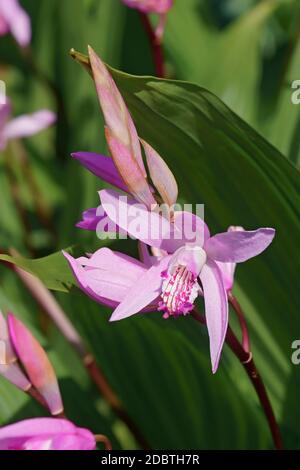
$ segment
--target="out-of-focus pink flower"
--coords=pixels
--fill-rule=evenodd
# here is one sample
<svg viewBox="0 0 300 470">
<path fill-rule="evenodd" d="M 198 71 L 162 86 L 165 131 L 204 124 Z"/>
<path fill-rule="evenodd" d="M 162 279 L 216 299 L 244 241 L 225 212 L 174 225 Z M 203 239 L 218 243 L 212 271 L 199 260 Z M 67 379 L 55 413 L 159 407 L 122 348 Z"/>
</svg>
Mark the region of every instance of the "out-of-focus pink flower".
<svg viewBox="0 0 300 470">
<path fill-rule="evenodd" d="M 162 14 L 167 12 L 173 5 L 173 0 L 122 0 L 124 4 L 131 8 L 137 9 L 145 13 L 155 13 Z"/>
<path fill-rule="evenodd" d="M 39 343 L 21 321 L 12 314 L 10 312 L 6 320 L 0 311 L 0 374 L 4 377 L 11 383 L 26 392 L 31 388 L 35 389 L 42 396 L 52 415 L 59 415 L 63 410 L 63 405 L 56 375 L 46 353 Z"/>
<path fill-rule="evenodd" d="M 25 115 L 10 119 L 11 110 L 11 106 L 8 101 L 6 104 L 0 105 L 0 150 L 4 150 L 9 140 L 32 136 L 49 127 L 56 121 L 56 114 L 48 110 L 41 110 L 31 114 Z"/>
<path fill-rule="evenodd" d="M 50 418 L 35 418 L 22 421 L 0 428 L 0 450 L 95 450 L 96 446 L 95 436 L 89 430 L 75 426 L 72 422 L 64 419 Z"/>
<path fill-rule="evenodd" d="M 20 320 L 10 313 L 8 316 L 8 326 L 9 336 L 18 360 L 22 365 L 31 383 L 42 396 L 48 405 L 51 414 L 56 415 L 60 414 L 63 410 L 63 405 L 56 375 L 45 351 L 31 333 Z"/>
<path fill-rule="evenodd" d="M 143 13 L 155 13 L 160 15 L 160 20 L 155 32 L 156 37 L 159 42 L 161 41 L 163 36 L 165 27 L 166 19 L 166 14 L 170 9 L 173 6 L 174 0 L 122 0 L 124 4 L 131 8 L 137 9 Z"/>
<path fill-rule="evenodd" d="M 30 19 L 28 15 L 20 5 L 18 0 L 0 0 L 0 37 L 8 33 L 11 33 L 21 47 L 25 47 L 29 45 L 31 38 L 31 28 Z"/>
<path fill-rule="evenodd" d="M 28 391 L 32 385 L 26 376 L 25 376 L 17 362 L 17 357 L 13 349 L 13 346 L 10 338 L 6 320 L 0 310 L 0 375 L 2 376 L 12 384 L 24 391 Z"/>
</svg>

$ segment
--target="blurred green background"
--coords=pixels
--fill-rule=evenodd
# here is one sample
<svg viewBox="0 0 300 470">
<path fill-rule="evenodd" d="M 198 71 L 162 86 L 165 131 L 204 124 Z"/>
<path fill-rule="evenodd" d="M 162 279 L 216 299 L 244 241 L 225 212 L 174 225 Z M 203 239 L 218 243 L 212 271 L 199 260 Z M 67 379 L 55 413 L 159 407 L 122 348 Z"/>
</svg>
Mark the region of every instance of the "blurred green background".
<svg viewBox="0 0 300 470">
<path fill-rule="evenodd" d="M 168 78 L 191 82 L 195 85 L 156 82 L 152 79 L 131 79 L 117 74 L 116 79 L 134 117 L 140 134 L 156 147 L 178 178 L 181 202 L 205 203 L 206 217 L 212 231 L 225 231 L 230 224 L 242 225 L 249 229 L 269 225 L 277 228 L 277 238 L 273 246 L 258 259 L 241 266 L 237 272 L 236 293 L 246 312 L 257 363 L 268 388 L 287 448 L 300 448 L 299 405 L 300 367 L 291 364 L 291 343 L 300 336 L 299 259 L 299 218 L 300 106 L 291 103 L 292 82 L 300 77 L 300 2 L 296 0 L 177 0 L 169 14 L 164 42 Z M 28 258 L 42 257 L 74 244 L 82 252 L 91 251 L 101 245 L 94 234 L 74 228 L 84 209 L 98 205 L 97 190 L 104 186 L 69 157 L 71 152 L 82 150 L 106 153 L 102 118 L 93 84 L 87 73 L 69 57 L 71 47 L 85 53 L 88 43 L 112 66 L 133 75 L 153 75 L 154 71 L 149 44 L 137 12 L 127 8 L 118 0 L 22 0 L 22 4 L 31 17 L 33 36 L 31 52 L 20 51 L 10 36 L 0 38 L 0 78 L 6 82 L 15 115 L 48 107 L 58 113 L 57 126 L 15 146 L 8 165 L 4 155 L 0 155 L 0 247 L 2 252 L 13 246 Z M 211 376 L 206 329 L 197 329 L 189 319 L 165 322 L 156 314 L 136 318 L 113 325 L 108 323 L 109 312 L 73 288 L 70 294 L 57 293 L 59 300 L 95 355 L 132 418 L 153 449 L 272 449 L 269 432 L 255 395 L 242 369 L 225 346 L 218 374 Z M 45 316 L 7 266 L 0 265 L 0 306 L 4 311 L 12 310 L 30 326 L 49 352 L 61 380 L 67 415 L 78 424 L 108 435 L 116 448 L 136 448 L 136 443 L 124 425 L 115 416 L 90 382 L 84 369 L 70 347 Z M 43 414 L 42 410 L 0 378 L 0 425 L 20 419 Z M 125 250 L 136 255 L 136 244 L 127 242 Z M 226 104 L 232 111 L 202 88 L 210 91 Z M 117 242 L 113 246 L 124 249 L 124 244 Z"/>
</svg>

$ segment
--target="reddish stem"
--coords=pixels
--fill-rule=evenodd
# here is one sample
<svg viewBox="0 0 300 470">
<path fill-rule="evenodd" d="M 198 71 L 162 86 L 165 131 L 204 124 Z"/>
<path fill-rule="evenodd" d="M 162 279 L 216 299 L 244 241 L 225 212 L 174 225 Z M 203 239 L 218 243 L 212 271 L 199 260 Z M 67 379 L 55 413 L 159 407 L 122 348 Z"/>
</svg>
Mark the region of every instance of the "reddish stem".
<svg viewBox="0 0 300 470">
<path fill-rule="evenodd" d="M 151 48 L 155 69 L 156 76 L 160 78 L 165 78 L 165 74 L 164 55 L 162 47 L 161 42 L 157 37 L 150 21 L 148 15 L 144 13 L 140 13 L 141 19 L 145 30 L 148 36 Z"/>
<path fill-rule="evenodd" d="M 111 451 L 112 449 L 112 445 L 110 441 L 106 436 L 102 434 L 100 434 L 93 436 L 95 437 L 95 441 L 103 444 L 105 448 L 105 450 Z"/>
<path fill-rule="evenodd" d="M 227 344 L 243 366 L 257 394 L 259 400 L 262 407 L 268 423 L 272 436 L 275 448 L 279 450 L 283 450 L 283 443 L 279 427 L 276 420 L 275 415 L 264 384 L 259 374 L 256 366 L 254 362 L 252 353 L 245 350 L 233 331 L 229 326 L 227 331 L 226 340 L 225 340 Z M 202 324 L 206 324 L 205 317 L 194 310 L 192 315 L 195 320 Z"/>
<path fill-rule="evenodd" d="M 249 333 L 246 320 L 241 307 L 238 301 L 234 295 L 230 292 L 228 292 L 228 298 L 229 302 L 233 308 L 238 318 L 242 334 L 242 344 L 245 351 L 249 353 L 251 350 L 250 340 Z"/>
</svg>

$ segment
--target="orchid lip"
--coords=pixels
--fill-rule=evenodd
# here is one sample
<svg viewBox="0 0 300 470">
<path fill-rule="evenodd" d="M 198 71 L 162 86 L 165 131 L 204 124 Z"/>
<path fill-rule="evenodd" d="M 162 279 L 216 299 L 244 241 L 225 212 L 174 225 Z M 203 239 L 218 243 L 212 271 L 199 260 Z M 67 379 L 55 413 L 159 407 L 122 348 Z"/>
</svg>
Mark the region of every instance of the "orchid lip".
<svg viewBox="0 0 300 470">
<path fill-rule="evenodd" d="M 170 316 L 186 315 L 193 309 L 195 300 L 199 293 L 200 287 L 197 281 L 197 277 L 184 266 L 178 264 L 173 275 L 166 275 L 165 271 L 161 274 L 164 279 L 162 286 L 161 300 L 159 304 L 159 310 L 164 311 L 164 318 L 168 318 Z"/>
</svg>

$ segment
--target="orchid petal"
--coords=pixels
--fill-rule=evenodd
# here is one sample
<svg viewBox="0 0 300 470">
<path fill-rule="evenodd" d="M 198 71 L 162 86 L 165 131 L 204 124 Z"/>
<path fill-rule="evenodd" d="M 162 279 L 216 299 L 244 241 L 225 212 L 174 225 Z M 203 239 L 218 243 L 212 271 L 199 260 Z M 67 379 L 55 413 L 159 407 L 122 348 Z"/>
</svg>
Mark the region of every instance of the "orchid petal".
<svg viewBox="0 0 300 470">
<path fill-rule="evenodd" d="M 94 79 L 99 100 L 107 126 L 105 130 L 106 137 L 109 148 L 116 167 L 124 182 L 129 191 L 139 200 L 144 203 L 150 208 L 155 201 L 153 197 L 146 179 L 147 176 L 142 157 L 138 135 L 130 114 L 124 101 L 116 85 L 107 68 L 91 47 L 89 47 L 89 56 Z"/>
<path fill-rule="evenodd" d="M 15 362 L 17 359 L 10 340 L 9 335 L 6 319 L 5 320 L 4 316 L 0 310 L 0 343 L 3 343 L 5 348 L 4 355 L 4 361 L 1 361 L 2 357 L 1 352 L 0 350 L 0 364 L 2 363 L 9 364 Z"/>
<path fill-rule="evenodd" d="M 138 135 L 129 112 L 123 98 L 107 68 L 100 58 L 90 46 L 88 49 L 92 71 L 101 108 L 107 125 L 117 140 L 123 143 L 124 145 L 132 150 L 132 155 L 139 165 L 144 177 L 146 176 L 146 172 L 144 166 L 142 158 Z"/>
<path fill-rule="evenodd" d="M 79 161 L 81 164 L 95 175 L 106 182 L 128 193 L 128 189 L 123 181 L 116 167 L 112 158 L 100 154 L 88 152 L 75 152 L 77 153 L 72 153 L 72 157 Z"/>
<path fill-rule="evenodd" d="M 137 204 L 136 200 L 127 198 L 126 196 L 121 196 L 118 192 L 111 190 L 100 190 L 99 194 L 102 206 L 109 218 L 118 226 L 134 237 L 152 246 L 160 247 L 163 242 L 164 236 L 169 239 L 170 231 L 170 222 L 156 213 L 148 211 L 146 206 L 142 204 Z"/>
<path fill-rule="evenodd" d="M 161 274 L 167 268 L 170 258 L 169 256 L 164 258 L 157 264 L 148 269 L 136 282 L 129 290 L 125 298 L 114 311 L 109 321 L 116 321 L 127 318 L 142 311 L 145 307 L 153 302 L 160 294 L 163 280 Z"/>
<path fill-rule="evenodd" d="M 98 250 L 89 257 L 87 258 L 84 257 L 78 258 L 83 265 L 89 268 L 97 268 L 112 273 L 112 275 L 116 275 L 119 272 L 130 281 L 134 281 L 137 275 L 146 270 L 143 263 L 130 256 L 120 252 L 114 251 L 110 249 L 105 247 Z"/>
<path fill-rule="evenodd" d="M 115 307 L 126 294 L 128 286 L 118 285 L 111 278 L 108 272 L 96 272 L 89 273 L 91 271 L 86 270 L 80 262 L 64 251 L 63 254 L 67 260 L 79 287 L 82 291 L 92 299 L 101 304 L 111 307 Z M 98 278 L 95 278 L 95 273 L 98 274 Z"/>
<path fill-rule="evenodd" d="M 166 163 L 161 157 L 148 143 L 141 139 L 140 140 L 145 151 L 146 158 L 150 176 L 155 187 L 165 203 L 171 206 L 175 204 L 178 196 L 178 188 L 177 183 L 173 174 L 169 168 Z"/>
<path fill-rule="evenodd" d="M 24 115 L 18 117 L 8 122 L 5 126 L 3 130 L 3 135 L 6 140 L 17 138 L 29 137 L 36 134 L 52 125 L 56 121 L 56 116 L 53 112 L 46 110 L 42 110 L 32 114 Z"/>
<path fill-rule="evenodd" d="M 29 436 L 31 437 L 47 435 L 64 434 L 71 434 L 76 431 L 76 427 L 73 423 L 69 421 L 64 419 L 52 418 L 34 418 L 21 421 L 14 424 L 3 427 L 0 428 L 0 440 L 4 439 L 15 438 L 20 438 Z"/>
<path fill-rule="evenodd" d="M 29 440 L 24 443 L 24 450 L 45 450 L 68 451 L 72 450 L 75 451 L 88 451 L 96 449 L 96 443 L 95 439 L 90 431 L 86 431 L 89 433 L 89 436 L 84 437 L 73 434 L 63 435 L 44 437 L 44 439 L 37 437 Z"/>
<path fill-rule="evenodd" d="M 216 262 L 222 274 L 223 282 L 226 290 L 229 291 L 232 289 L 234 281 L 234 276 L 236 267 L 236 263 L 228 262 L 227 263 L 218 261 Z M 244 231 L 244 228 L 240 226 L 231 226 L 228 228 L 228 232 L 240 231 Z"/>
<path fill-rule="evenodd" d="M 234 275 L 236 267 L 236 263 L 227 262 L 229 263 L 227 263 L 216 261 L 216 263 L 222 275 L 224 286 L 227 292 L 231 290 L 233 286 L 234 280 Z"/>
<path fill-rule="evenodd" d="M 14 37 L 21 47 L 25 47 L 29 45 L 31 38 L 31 30 L 30 19 L 28 15 L 19 4 L 17 0 L 0 0 L 0 14 L 8 26 L 8 28 L 11 32 Z"/>
<path fill-rule="evenodd" d="M 12 384 L 16 386 L 18 388 L 26 392 L 30 389 L 32 385 L 27 378 L 23 373 L 17 363 L 11 363 L 7 365 L 4 365 L 0 363 L 0 375 L 2 376 Z"/>
<path fill-rule="evenodd" d="M 105 213 L 105 215 L 97 215 L 97 208 L 91 208 L 83 212 L 82 216 L 82 220 L 77 223 L 75 227 L 91 231 L 95 231 L 100 221 L 107 217 Z"/>
<path fill-rule="evenodd" d="M 206 322 L 209 334 L 210 348 L 210 352 L 213 374 L 217 370 L 223 345 L 225 340 L 228 324 L 228 306 L 227 295 L 222 280 L 222 276 L 216 263 L 211 260 L 207 260 L 207 262 L 203 267 L 200 276 L 204 294 L 205 310 Z"/>
<path fill-rule="evenodd" d="M 115 307 L 124 299 L 130 289 L 142 275 L 146 272 L 146 268 L 137 260 L 121 253 L 115 252 L 107 248 L 101 248 L 89 258 L 82 257 L 77 260 L 67 253 L 63 253 L 65 257 L 68 261 L 80 288 L 89 296 L 98 302 L 108 306 Z"/>
<path fill-rule="evenodd" d="M 152 211 L 148 211 L 145 205 L 137 204 L 135 200 L 127 198 L 112 190 L 102 190 L 99 193 L 102 206 L 109 218 L 119 227 L 133 237 L 153 247 L 160 248 L 170 253 L 175 251 L 186 242 L 181 238 L 181 232 L 175 228 L 168 220 L 157 213 Z"/>
<path fill-rule="evenodd" d="M 199 217 L 189 212 L 175 212 L 174 217 L 174 223 L 170 223 L 165 217 L 154 211 L 148 211 L 146 207 L 141 204 L 137 204 L 135 200 L 122 196 L 117 192 L 113 190 L 101 190 L 99 194 L 103 209 L 111 220 L 123 230 L 133 237 L 155 248 L 161 249 L 171 253 L 175 252 L 179 248 L 187 244 L 203 246 L 204 242 L 209 236 L 209 232 L 207 227 L 203 220 Z"/>
<path fill-rule="evenodd" d="M 174 228 L 176 236 L 180 233 L 184 244 L 188 244 L 200 246 L 202 247 L 204 245 L 205 241 L 209 239 L 210 233 L 208 228 L 203 219 L 196 215 L 191 212 L 185 211 L 177 211 L 174 215 Z"/>
<path fill-rule="evenodd" d="M 236 231 L 221 233 L 210 238 L 205 245 L 205 249 L 209 257 L 217 261 L 226 262 L 242 262 L 260 254 L 270 245 L 275 235 L 275 230 L 272 228 L 261 228 L 253 231 Z"/>
<path fill-rule="evenodd" d="M 132 157 L 131 150 L 115 137 L 107 127 L 105 133 L 106 138 L 109 149 L 116 166 L 131 194 L 139 201 L 145 204 L 150 210 L 152 206 L 157 204 L 152 194 L 151 189 L 145 178 L 141 172 L 139 164 Z"/>
<path fill-rule="evenodd" d="M 82 220 L 76 223 L 75 227 L 91 231 L 96 231 L 97 234 L 102 233 L 106 233 L 108 232 L 113 233 L 117 232 L 117 233 L 121 234 L 121 230 L 111 220 L 107 215 L 101 205 L 97 208 L 91 208 L 83 212 L 82 216 Z"/>
<path fill-rule="evenodd" d="M 22 364 L 32 384 L 41 394 L 45 400 L 50 410 L 53 415 L 60 414 L 63 410 L 63 406 L 57 380 L 54 370 L 44 350 L 39 343 L 21 321 L 17 319 L 14 315 L 10 314 L 8 316 L 8 326 L 11 340 L 19 360 Z"/>
<path fill-rule="evenodd" d="M 65 450 L 94 450 L 96 447 L 95 439 L 93 435 L 89 430 L 81 428 L 77 428 L 73 423 L 67 420 L 54 418 L 35 418 L 22 421 L 0 428 L 0 450 Z"/>
</svg>

